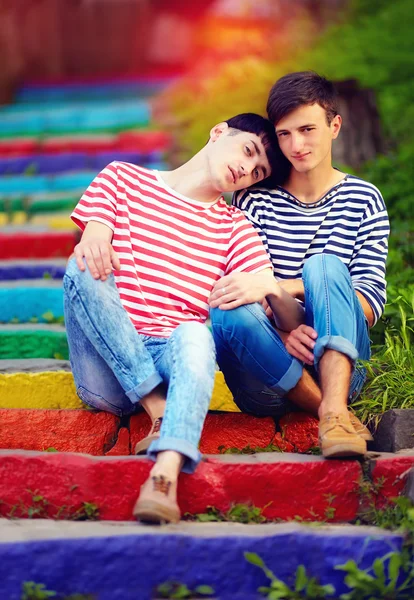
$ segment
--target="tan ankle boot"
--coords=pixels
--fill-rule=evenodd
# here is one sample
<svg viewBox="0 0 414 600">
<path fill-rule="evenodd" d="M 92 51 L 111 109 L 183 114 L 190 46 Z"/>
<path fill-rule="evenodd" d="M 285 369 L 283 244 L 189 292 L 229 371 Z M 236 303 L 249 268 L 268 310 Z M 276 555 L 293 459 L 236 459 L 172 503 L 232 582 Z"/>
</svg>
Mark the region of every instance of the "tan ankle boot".
<svg viewBox="0 0 414 600">
<path fill-rule="evenodd" d="M 373 441 L 374 439 L 369 430 L 358 418 L 353 412 L 349 411 L 350 421 L 355 431 L 360 437 L 366 441 Z"/>
<path fill-rule="evenodd" d="M 355 432 L 350 420 L 346 415 L 329 412 L 320 420 L 319 427 L 319 440 L 322 453 L 325 458 L 333 458 L 365 455 L 367 451 L 366 442 L 362 437 Z"/>
<path fill-rule="evenodd" d="M 155 523 L 175 523 L 180 521 L 180 510 L 176 501 L 177 487 L 177 483 L 171 481 L 161 474 L 156 476 L 151 476 L 143 485 L 138 499 L 133 510 L 133 514 L 137 520 L 144 522 Z"/>
<path fill-rule="evenodd" d="M 152 427 L 148 435 L 135 445 L 135 454 L 137 455 L 141 454 L 145 454 L 148 448 L 152 442 L 160 437 L 160 430 L 162 423 L 162 417 L 158 417 L 160 418 L 155 419 L 152 425 Z"/>
</svg>

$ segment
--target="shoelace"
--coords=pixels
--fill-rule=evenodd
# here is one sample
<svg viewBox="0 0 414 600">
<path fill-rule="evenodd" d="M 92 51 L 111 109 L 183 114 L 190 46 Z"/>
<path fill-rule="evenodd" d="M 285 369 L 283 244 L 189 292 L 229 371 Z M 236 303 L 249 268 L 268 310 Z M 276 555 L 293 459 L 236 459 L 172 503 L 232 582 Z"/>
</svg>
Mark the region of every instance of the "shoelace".
<svg viewBox="0 0 414 600">
<path fill-rule="evenodd" d="M 154 433 L 152 434 L 159 433 L 162 423 L 162 417 L 155 419 L 154 424 L 153 422 L 152 433 Z"/>
<path fill-rule="evenodd" d="M 355 432 L 353 428 L 351 423 L 346 421 L 346 419 L 341 415 L 329 415 L 324 418 L 324 420 L 328 426 L 325 433 L 329 431 L 338 425 L 342 427 L 346 431 L 350 433 Z"/>
<path fill-rule="evenodd" d="M 171 485 L 171 481 L 167 479 L 162 475 L 158 475 L 160 476 L 153 476 L 152 478 L 154 491 L 158 491 L 166 495 L 168 495 L 169 489 Z"/>
</svg>

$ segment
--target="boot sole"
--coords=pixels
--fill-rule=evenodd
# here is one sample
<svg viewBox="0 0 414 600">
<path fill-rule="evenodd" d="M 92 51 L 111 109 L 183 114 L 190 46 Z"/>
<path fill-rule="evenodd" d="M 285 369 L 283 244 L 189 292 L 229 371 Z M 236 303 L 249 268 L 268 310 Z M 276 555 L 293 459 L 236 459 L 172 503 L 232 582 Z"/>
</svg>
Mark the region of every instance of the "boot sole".
<svg viewBox="0 0 414 600">
<path fill-rule="evenodd" d="M 177 511 L 169 509 L 166 507 L 157 503 L 148 501 L 143 501 L 136 505 L 133 512 L 133 516 L 138 520 L 143 522 L 160 524 L 169 523 L 178 523 L 180 520 L 180 515 Z"/>
<path fill-rule="evenodd" d="M 375 440 L 374 439 L 372 435 L 368 433 L 366 434 L 361 434 L 357 433 L 363 440 L 367 442 L 371 442 Z"/>
<path fill-rule="evenodd" d="M 335 444 L 327 448 L 322 447 L 321 445 L 323 457 L 326 458 L 349 457 L 354 456 L 364 456 L 367 452 L 366 443 L 358 444 L 352 444 L 348 443 L 341 443 Z M 361 440 L 363 442 L 362 437 Z"/>
<path fill-rule="evenodd" d="M 145 454 L 147 451 L 151 443 L 156 440 L 160 438 L 159 434 L 154 434 L 146 437 L 135 445 L 135 455 Z"/>
</svg>

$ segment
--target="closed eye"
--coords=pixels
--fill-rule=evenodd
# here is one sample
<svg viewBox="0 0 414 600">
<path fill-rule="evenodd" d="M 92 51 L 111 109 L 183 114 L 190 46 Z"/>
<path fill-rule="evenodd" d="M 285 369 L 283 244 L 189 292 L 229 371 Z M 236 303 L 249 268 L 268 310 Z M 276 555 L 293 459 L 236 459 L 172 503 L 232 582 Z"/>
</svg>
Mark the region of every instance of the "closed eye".
<svg viewBox="0 0 414 600">
<path fill-rule="evenodd" d="M 247 146 L 245 146 L 245 149 L 248 156 L 251 156 L 252 154 L 251 149 Z"/>
</svg>

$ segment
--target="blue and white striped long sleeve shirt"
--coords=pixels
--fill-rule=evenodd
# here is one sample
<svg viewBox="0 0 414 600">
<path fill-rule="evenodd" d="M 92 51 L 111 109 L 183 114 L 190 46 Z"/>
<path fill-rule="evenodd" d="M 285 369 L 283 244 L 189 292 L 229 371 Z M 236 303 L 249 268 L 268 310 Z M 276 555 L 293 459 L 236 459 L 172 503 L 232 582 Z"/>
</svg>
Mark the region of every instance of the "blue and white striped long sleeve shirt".
<svg viewBox="0 0 414 600">
<path fill-rule="evenodd" d="M 385 266 L 388 248 L 389 222 L 385 204 L 380 192 L 375 186 L 352 175 L 346 175 L 342 181 L 331 189 L 322 199 L 313 204 L 304 204 L 280 187 L 271 190 L 258 187 L 240 191 L 233 197 L 233 204 L 241 209 L 257 230 L 267 250 L 273 264 L 275 277 L 279 279 L 301 278 L 304 264 L 310 256 L 323 252 L 337 255 L 349 269 L 354 289 L 362 293 L 372 308 L 376 322 L 383 312 L 386 296 Z"/>
</svg>

